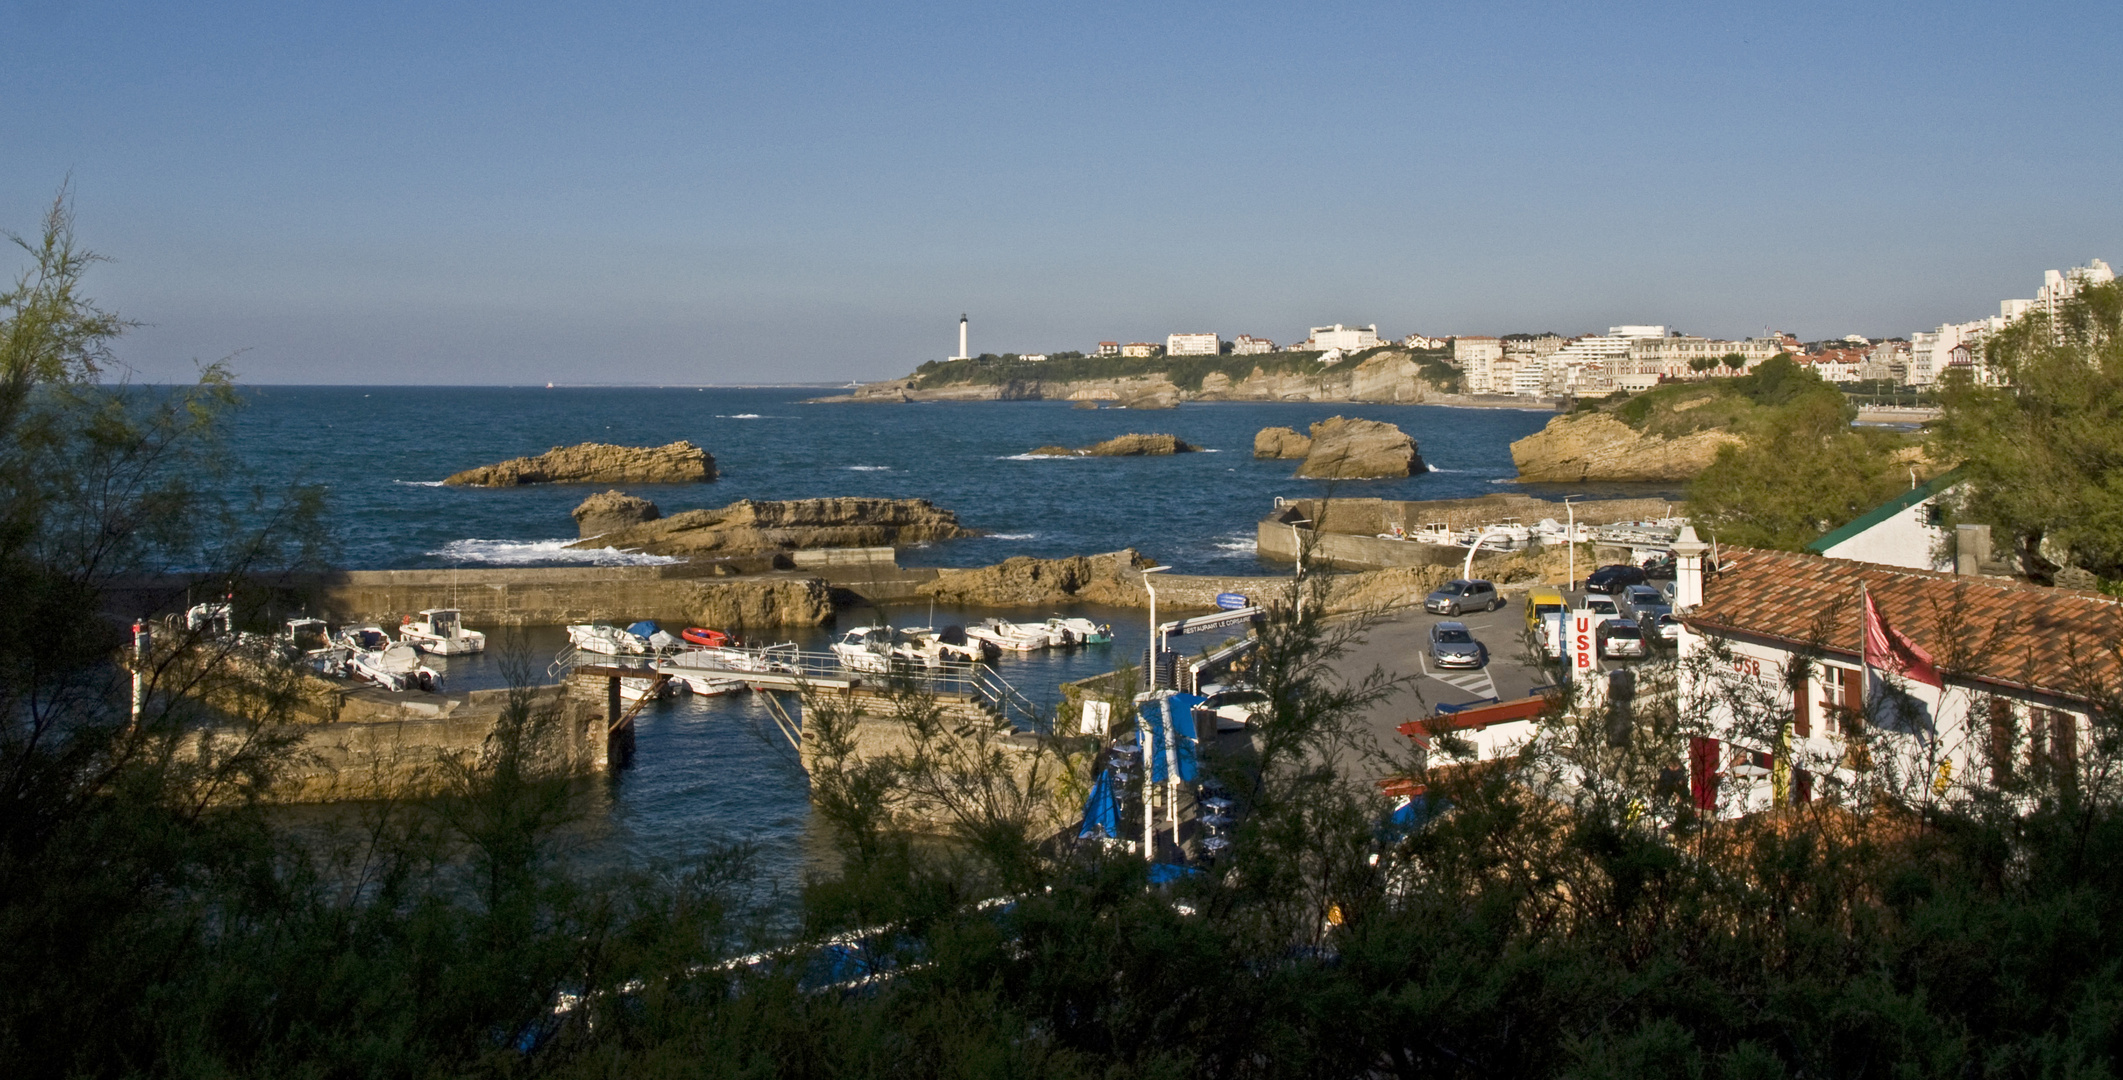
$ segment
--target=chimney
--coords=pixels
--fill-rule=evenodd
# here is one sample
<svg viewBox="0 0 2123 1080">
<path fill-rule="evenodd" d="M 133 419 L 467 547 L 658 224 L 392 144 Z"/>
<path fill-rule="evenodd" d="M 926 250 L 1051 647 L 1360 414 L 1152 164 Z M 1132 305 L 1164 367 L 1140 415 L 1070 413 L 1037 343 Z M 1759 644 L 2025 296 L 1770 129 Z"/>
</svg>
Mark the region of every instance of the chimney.
<svg viewBox="0 0 2123 1080">
<path fill-rule="evenodd" d="M 1676 573 L 1674 607 L 1675 611 L 1684 613 L 1699 605 L 1703 599 L 1704 573 L 1703 557 L 1710 547 L 1699 539 L 1692 525 L 1686 525 L 1672 546 Z"/>
</svg>

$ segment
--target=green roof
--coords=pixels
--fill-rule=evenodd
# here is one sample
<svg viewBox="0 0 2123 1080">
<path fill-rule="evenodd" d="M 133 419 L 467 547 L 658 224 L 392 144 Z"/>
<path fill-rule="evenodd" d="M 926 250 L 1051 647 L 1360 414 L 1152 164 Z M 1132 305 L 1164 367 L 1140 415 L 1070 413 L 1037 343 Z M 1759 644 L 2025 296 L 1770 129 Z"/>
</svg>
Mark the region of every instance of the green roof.
<svg viewBox="0 0 2123 1080">
<path fill-rule="evenodd" d="M 1873 509 L 1841 527 L 1826 534 L 1806 546 L 1808 550 L 1819 554 L 1885 521 L 1902 511 L 1937 495 L 1963 480 L 1961 467 L 1956 467 L 1926 483 L 1913 488 L 1894 499 Z"/>
</svg>

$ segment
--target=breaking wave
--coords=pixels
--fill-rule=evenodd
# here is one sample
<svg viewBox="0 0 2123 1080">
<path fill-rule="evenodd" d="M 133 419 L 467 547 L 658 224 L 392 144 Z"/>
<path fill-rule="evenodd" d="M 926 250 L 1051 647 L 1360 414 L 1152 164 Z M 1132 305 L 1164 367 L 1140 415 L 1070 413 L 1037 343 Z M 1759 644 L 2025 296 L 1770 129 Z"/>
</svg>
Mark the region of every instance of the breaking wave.
<svg viewBox="0 0 2123 1080">
<path fill-rule="evenodd" d="M 432 481 L 422 481 L 392 480 L 394 484 L 409 486 L 434 487 L 438 487 L 445 486 L 445 482 L 440 480 Z"/>
<path fill-rule="evenodd" d="M 614 548 L 578 549 L 566 546 L 575 541 L 563 539 L 527 541 L 465 539 L 450 542 L 426 554 L 459 562 L 501 566 L 523 566 L 547 564 L 565 564 L 602 566 L 663 565 L 683 562 L 680 558 L 625 551 Z"/>
<path fill-rule="evenodd" d="M 892 467 L 879 465 L 852 465 L 844 467 L 849 471 L 873 472 L 892 471 Z"/>
<path fill-rule="evenodd" d="M 990 534 L 990 539 L 1017 541 L 1031 540 L 1037 538 L 1037 533 L 1029 532 L 1019 533 L 998 533 Z"/>
</svg>

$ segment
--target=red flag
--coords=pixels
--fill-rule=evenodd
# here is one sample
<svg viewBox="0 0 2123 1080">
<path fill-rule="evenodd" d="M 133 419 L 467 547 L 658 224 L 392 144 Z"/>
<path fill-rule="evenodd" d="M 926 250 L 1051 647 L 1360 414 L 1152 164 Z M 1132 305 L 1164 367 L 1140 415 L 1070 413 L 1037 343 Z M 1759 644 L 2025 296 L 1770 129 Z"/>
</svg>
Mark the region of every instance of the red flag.
<svg viewBox="0 0 2123 1080">
<path fill-rule="evenodd" d="M 1887 624 L 1868 592 L 1864 595 L 1863 662 L 1867 667 L 1888 670 L 1936 688 L 1943 688 L 1943 680 L 1929 654 L 1904 635 Z"/>
</svg>

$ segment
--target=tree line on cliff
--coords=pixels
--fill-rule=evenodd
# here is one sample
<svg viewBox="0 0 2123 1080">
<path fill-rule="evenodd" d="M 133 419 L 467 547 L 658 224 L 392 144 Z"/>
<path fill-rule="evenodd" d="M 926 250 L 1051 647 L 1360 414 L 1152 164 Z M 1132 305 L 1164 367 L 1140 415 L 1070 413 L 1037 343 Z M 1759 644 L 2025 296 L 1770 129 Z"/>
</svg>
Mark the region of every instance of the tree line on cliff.
<svg viewBox="0 0 2123 1080">
<path fill-rule="evenodd" d="M 567 856 L 586 802 L 575 785 L 528 768 L 525 737 L 548 721 L 520 694 L 483 761 L 455 768 L 440 800 L 377 803 L 327 822 L 271 808 L 261 796 L 300 761 L 296 735 L 268 695 L 252 714 L 207 716 L 193 682 L 158 684 L 140 718 L 130 716 L 121 628 L 93 615 L 125 574 L 144 566 L 201 566 L 200 581 L 315 563 L 314 493 L 298 491 L 238 506 L 201 483 L 234 400 L 219 370 L 173 394 L 95 385 L 123 323 L 87 301 L 62 204 L 30 247 L 32 269 L 0 298 L 1 577 L 16 614 L 0 633 L 0 1056 L 11 1076 L 1642 1076 L 2109 1075 L 2123 1049 L 2123 794 L 2113 702 L 2095 713 L 2097 738 L 2071 772 L 2017 772 L 1952 805 L 1883 777 L 1845 801 L 1735 824 L 1702 818 L 1672 772 L 1697 724 L 1650 686 L 1510 758 L 1469 767 L 1449 735 L 1429 750 L 1367 743 L 1357 716 L 1410 687 L 1336 676 L 1333 661 L 1368 630 L 1363 620 L 1320 620 L 1325 577 L 1292 584 L 1268 624 L 1253 675 L 1272 703 L 1252 753 L 1203 759 L 1245 810 L 1228 861 L 1156 886 L 1142 860 L 1041 836 L 1027 810 L 1074 770 L 1009 772 L 986 733 L 957 731 L 916 688 L 903 688 L 889 709 L 921 733 L 899 759 L 834 754 L 854 717 L 816 696 L 806 719 L 825 746 L 812 778 L 829 859 L 788 899 L 762 894 L 751 851 L 723 846 L 633 869 L 589 869 Z M 1425 789 L 1417 819 L 1392 820 L 1382 772 Z M 248 736 L 213 757 L 180 752 L 207 722 Z M 947 801 L 941 825 L 895 812 L 911 790 Z M 1732 701 L 1767 729 L 1785 722 L 1773 702 Z M 1090 748 L 1064 738 L 1039 751 L 1072 764 Z M 835 969 L 848 955 L 814 945 L 850 941 L 867 967 Z"/>
</svg>

